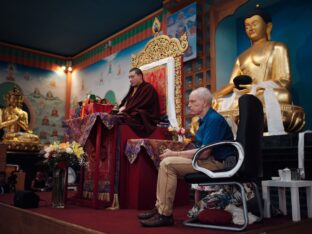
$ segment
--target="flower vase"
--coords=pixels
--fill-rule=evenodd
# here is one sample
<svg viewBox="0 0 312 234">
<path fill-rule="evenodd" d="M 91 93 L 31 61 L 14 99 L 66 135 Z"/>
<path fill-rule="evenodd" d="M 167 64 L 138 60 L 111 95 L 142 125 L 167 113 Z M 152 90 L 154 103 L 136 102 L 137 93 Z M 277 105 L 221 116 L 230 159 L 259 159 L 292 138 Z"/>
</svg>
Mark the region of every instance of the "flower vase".
<svg viewBox="0 0 312 234">
<path fill-rule="evenodd" d="M 56 167 L 53 171 L 53 182 L 52 195 L 52 199 L 51 204 L 53 208 L 65 208 L 66 190 L 66 175 L 67 171 L 66 168 L 64 168 Z"/>
</svg>

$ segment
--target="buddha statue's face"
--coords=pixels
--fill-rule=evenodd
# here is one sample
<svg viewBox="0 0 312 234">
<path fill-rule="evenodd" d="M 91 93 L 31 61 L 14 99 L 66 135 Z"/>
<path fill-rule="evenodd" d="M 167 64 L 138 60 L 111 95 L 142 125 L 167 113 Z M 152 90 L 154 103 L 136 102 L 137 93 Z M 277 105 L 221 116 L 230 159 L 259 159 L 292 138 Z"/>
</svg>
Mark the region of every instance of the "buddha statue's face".
<svg viewBox="0 0 312 234">
<path fill-rule="evenodd" d="M 262 18 L 262 17 L 258 15 L 255 15 L 251 17 L 246 19 L 245 20 L 245 31 L 250 40 L 253 42 L 257 41 L 264 38 L 267 38 L 266 32 L 267 28 L 267 24 L 265 22 Z"/>
</svg>

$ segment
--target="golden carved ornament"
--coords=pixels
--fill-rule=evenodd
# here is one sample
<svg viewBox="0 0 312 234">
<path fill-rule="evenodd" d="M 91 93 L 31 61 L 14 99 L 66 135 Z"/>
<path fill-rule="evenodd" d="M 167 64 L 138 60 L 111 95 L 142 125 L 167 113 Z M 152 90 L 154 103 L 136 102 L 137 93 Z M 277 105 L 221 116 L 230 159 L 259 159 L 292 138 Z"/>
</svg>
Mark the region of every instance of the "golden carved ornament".
<svg viewBox="0 0 312 234">
<path fill-rule="evenodd" d="M 145 45 L 144 49 L 137 54 L 132 56 L 132 66 L 135 67 L 139 67 L 159 60 L 162 59 L 170 57 L 177 57 L 182 56 L 188 47 L 188 43 L 186 34 L 183 34 L 179 40 L 176 38 L 170 38 L 169 36 L 165 35 L 160 35 L 156 36 L 152 39 Z"/>
<path fill-rule="evenodd" d="M 187 50 L 188 46 L 188 42 L 186 34 L 183 34 L 179 39 L 175 38 L 171 38 L 166 35 L 159 35 L 160 23 L 158 19 L 156 18 L 153 25 L 154 38 L 149 41 L 145 46 L 144 49 L 137 54 L 132 56 L 132 67 L 139 67 L 165 58 L 172 57 L 175 59 L 175 102 L 176 114 L 177 120 L 180 126 L 182 125 L 182 105 L 183 101 L 182 88 L 182 59 L 183 53 Z"/>
</svg>

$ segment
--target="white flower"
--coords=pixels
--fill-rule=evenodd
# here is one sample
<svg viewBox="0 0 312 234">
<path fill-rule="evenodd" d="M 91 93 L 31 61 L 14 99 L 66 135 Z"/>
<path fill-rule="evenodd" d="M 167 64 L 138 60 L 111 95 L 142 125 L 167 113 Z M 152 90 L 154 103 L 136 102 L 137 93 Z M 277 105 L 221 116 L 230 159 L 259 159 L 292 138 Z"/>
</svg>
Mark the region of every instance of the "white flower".
<svg viewBox="0 0 312 234">
<path fill-rule="evenodd" d="M 49 147 L 45 147 L 44 151 L 45 149 L 45 152 L 49 153 L 53 150 L 51 146 L 51 144 Z"/>
<path fill-rule="evenodd" d="M 66 147 L 66 153 L 70 154 L 74 153 L 73 152 L 72 148 L 68 147 L 67 149 Z"/>
<path fill-rule="evenodd" d="M 62 161 L 67 165 L 71 165 L 77 163 L 76 158 L 81 166 L 82 165 L 83 165 L 85 160 L 84 155 L 84 151 L 82 147 L 79 143 L 75 142 L 70 143 L 66 142 L 62 143 L 54 142 L 54 143 L 46 147 L 45 147 L 44 151 L 45 151 L 44 157 L 46 158 L 45 162 L 49 164 L 50 167 L 55 167 L 58 163 Z"/>
</svg>

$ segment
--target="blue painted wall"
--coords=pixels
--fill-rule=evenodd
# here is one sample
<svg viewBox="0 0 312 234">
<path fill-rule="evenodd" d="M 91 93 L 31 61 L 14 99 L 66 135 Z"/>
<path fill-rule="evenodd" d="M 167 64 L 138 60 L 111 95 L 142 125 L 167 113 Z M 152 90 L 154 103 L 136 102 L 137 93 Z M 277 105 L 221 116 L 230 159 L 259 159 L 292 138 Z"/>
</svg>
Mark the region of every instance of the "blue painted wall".
<svg viewBox="0 0 312 234">
<path fill-rule="evenodd" d="M 235 32 L 236 26 L 236 22 L 233 20 L 226 20 L 222 23 L 222 27 L 219 27 L 216 36 L 216 60 L 217 68 L 216 72 L 217 82 L 217 90 L 227 84 L 237 55 L 237 36 Z"/>
<path fill-rule="evenodd" d="M 271 14 L 273 22 L 272 40 L 284 42 L 288 45 L 291 65 L 292 90 L 294 104 L 304 107 L 306 115 L 306 125 L 305 129 L 312 129 L 312 108 L 310 94 L 312 90 L 312 67 L 310 64 L 312 60 L 312 1 L 306 0 L 299 1 L 289 0 L 267 0 L 259 1 L 251 0 L 244 4 L 231 16 L 225 18 L 218 26 L 216 34 L 216 63 L 217 85 L 218 89 L 227 84 L 236 58 L 239 54 L 250 46 L 250 42 L 244 32 L 243 17 L 248 12 L 256 6 L 259 2 L 265 10 Z"/>
</svg>

